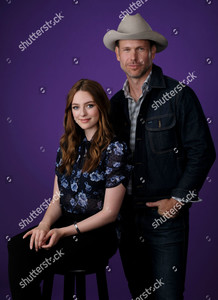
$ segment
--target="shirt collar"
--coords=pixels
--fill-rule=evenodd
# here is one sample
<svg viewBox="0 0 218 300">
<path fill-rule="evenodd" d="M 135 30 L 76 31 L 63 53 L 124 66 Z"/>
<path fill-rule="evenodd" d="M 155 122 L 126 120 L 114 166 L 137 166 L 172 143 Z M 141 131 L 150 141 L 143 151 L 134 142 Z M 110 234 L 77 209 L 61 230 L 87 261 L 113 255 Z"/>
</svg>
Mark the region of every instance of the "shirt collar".
<svg viewBox="0 0 218 300">
<path fill-rule="evenodd" d="M 146 92 L 150 91 L 149 90 L 149 87 L 152 71 L 151 71 L 145 80 L 142 86 L 142 95 L 139 97 L 142 98 L 140 97 Z M 124 83 L 123 88 L 124 94 L 126 98 L 131 98 L 132 100 L 132 98 L 129 92 L 129 83 L 127 78 L 126 81 Z"/>
<path fill-rule="evenodd" d="M 88 141 L 85 135 L 83 139 L 83 141 L 82 139 L 80 146 L 79 144 L 78 152 L 83 154 L 87 152 L 89 149 L 91 145 L 91 141 Z"/>
<path fill-rule="evenodd" d="M 84 138 L 82 140 L 81 144 L 91 144 L 92 140 L 91 138 L 91 140 L 87 140 L 86 136 L 84 136 Z"/>
</svg>

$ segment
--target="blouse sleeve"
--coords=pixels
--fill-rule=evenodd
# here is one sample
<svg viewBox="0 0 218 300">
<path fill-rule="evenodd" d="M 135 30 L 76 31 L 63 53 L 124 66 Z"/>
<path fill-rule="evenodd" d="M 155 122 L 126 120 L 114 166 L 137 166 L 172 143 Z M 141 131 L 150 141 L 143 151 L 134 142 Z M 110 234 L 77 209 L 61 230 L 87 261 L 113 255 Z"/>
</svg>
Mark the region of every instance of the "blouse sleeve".
<svg viewBox="0 0 218 300">
<path fill-rule="evenodd" d="M 57 150 L 56 160 L 55 167 L 55 173 L 58 177 L 59 173 L 58 168 L 60 165 L 62 160 L 62 156 L 60 146 Z"/>
<path fill-rule="evenodd" d="M 111 143 L 110 143 L 107 149 L 107 155 L 106 176 L 106 188 L 109 188 L 114 187 L 120 184 L 121 182 L 126 188 L 128 183 L 131 173 L 133 167 L 130 163 L 130 153 L 128 149 L 126 144 L 123 142 L 116 141 Z"/>
</svg>

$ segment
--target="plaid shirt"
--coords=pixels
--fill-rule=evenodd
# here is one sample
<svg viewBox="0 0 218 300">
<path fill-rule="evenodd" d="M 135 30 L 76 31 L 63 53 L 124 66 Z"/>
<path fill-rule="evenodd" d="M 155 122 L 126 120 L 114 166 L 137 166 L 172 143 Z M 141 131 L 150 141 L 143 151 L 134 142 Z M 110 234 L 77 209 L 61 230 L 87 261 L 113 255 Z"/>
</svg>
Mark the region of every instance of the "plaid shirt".
<svg viewBox="0 0 218 300">
<path fill-rule="evenodd" d="M 124 94 L 126 99 L 127 97 L 128 101 L 128 104 L 129 116 L 131 124 L 130 133 L 130 147 L 133 153 L 135 149 L 135 143 L 136 129 L 137 119 L 140 109 L 141 105 L 147 94 L 149 90 L 149 86 L 151 75 L 152 72 L 150 72 L 148 76 L 144 82 L 142 86 L 142 93 L 139 99 L 136 101 L 132 98 L 129 92 L 129 84 L 127 79 L 125 82 L 123 88 Z"/>
<path fill-rule="evenodd" d="M 135 144 L 136 128 L 137 120 L 139 113 L 141 105 L 143 102 L 149 90 L 149 85 L 152 72 L 152 70 L 144 82 L 142 86 L 142 93 L 137 102 L 131 96 L 129 92 L 129 84 L 127 79 L 125 82 L 123 88 L 124 94 L 126 99 L 127 97 L 128 101 L 128 104 L 129 116 L 131 124 L 130 131 L 130 148 L 133 153 L 134 153 L 135 149 Z M 127 193 L 130 194 L 132 193 L 132 180 L 130 180 L 127 189 Z"/>
</svg>

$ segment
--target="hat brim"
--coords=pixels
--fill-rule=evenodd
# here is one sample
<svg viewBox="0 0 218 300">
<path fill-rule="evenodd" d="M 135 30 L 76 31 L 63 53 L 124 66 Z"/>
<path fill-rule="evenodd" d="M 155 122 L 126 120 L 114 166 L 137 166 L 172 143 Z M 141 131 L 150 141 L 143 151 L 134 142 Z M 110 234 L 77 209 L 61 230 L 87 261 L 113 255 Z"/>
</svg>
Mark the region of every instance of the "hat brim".
<svg viewBox="0 0 218 300">
<path fill-rule="evenodd" d="M 119 32 L 114 30 L 110 30 L 104 35 L 103 42 L 106 47 L 107 48 L 112 51 L 115 51 L 115 42 L 119 40 L 141 40 L 139 39 L 146 40 L 150 40 L 156 43 L 157 53 L 162 51 L 168 46 L 168 42 L 166 38 L 162 35 L 157 32 L 153 31 L 145 31 L 137 33 L 132 34 L 122 33 Z"/>
</svg>

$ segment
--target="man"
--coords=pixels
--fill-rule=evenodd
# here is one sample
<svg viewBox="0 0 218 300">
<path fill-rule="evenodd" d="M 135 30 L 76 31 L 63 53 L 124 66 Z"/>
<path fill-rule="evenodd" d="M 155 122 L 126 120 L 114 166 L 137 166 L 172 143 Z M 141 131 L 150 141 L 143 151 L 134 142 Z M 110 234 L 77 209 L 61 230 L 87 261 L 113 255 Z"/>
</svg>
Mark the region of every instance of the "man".
<svg viewBox="0 0 218 300">
<path fill-rule="evenodd" d="M 121 230 L 120 253 L 125 273 L 132 296 L 137 299 L 179 300 L 183 298 L 188 241 L 189 211 L 192 202 L 198 202 L 198 193 L 215 159 L 215 150 L 204 114 L 195 93 L 183 83 L 163 75 L 161 68 L 153 64 L 156 53 L 164 50 L 169 42 L 162 35 L 152 30 L 148 23 L 139 14 L 126 16 L 121 22 L 117 30 L 109 30 L 104 37 L 104 45 L 109 49 L 114 51 L 122 69 L 126 73 L 127 79 L 122 89 L 111 98 L 111 117 L 116 135 L 128 143 L 133 153 L 134 168 L 133 176 L 121 213 Z"/>
</svg>

